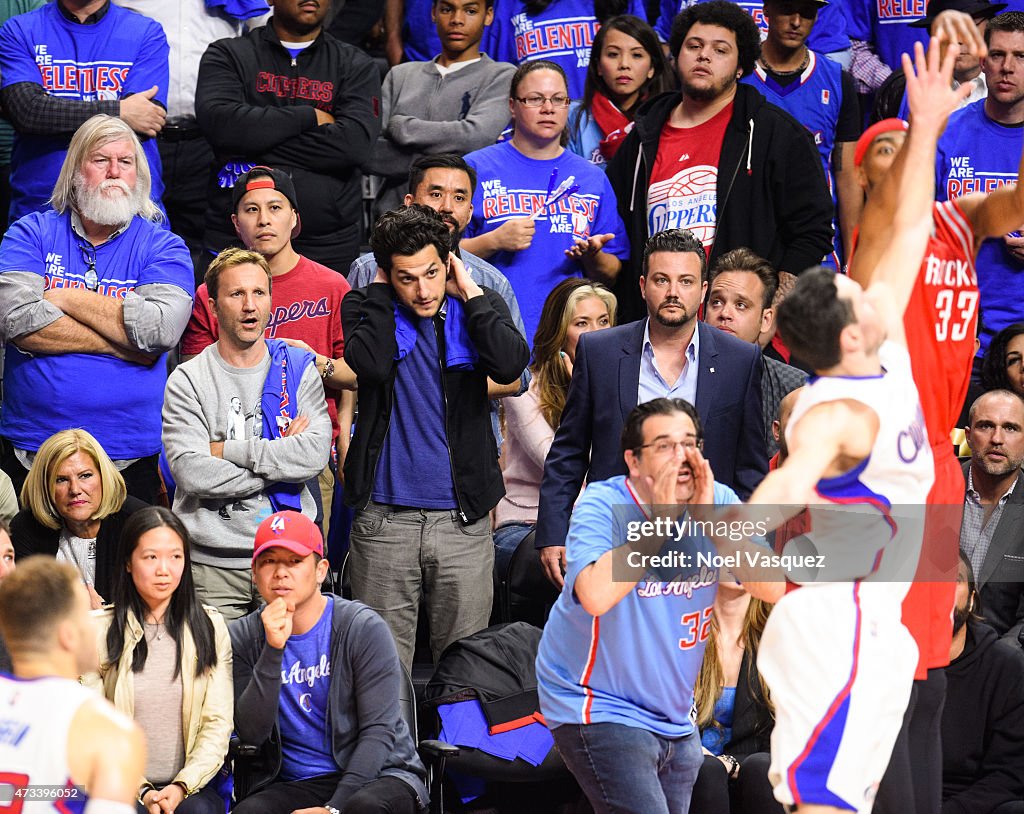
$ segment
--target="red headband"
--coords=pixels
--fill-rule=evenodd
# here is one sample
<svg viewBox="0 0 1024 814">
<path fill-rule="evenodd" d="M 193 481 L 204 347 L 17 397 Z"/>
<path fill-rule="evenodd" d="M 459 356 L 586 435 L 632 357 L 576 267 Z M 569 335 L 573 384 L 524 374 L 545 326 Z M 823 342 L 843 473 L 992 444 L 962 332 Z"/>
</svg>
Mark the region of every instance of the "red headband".
<svg viewBox="0 0 1024 814">
<path fill-rule="evenodd" d="M 867 129 L 858 140 L 855 147 L 854 162 L 855 167 L 861 165 L 873 141 L 879 136 L 888 132 L 899 131 L 906 132 L 908 128 L 908 122 L 898 118 L 887 118 L 876 123 Z"/>
</svg>

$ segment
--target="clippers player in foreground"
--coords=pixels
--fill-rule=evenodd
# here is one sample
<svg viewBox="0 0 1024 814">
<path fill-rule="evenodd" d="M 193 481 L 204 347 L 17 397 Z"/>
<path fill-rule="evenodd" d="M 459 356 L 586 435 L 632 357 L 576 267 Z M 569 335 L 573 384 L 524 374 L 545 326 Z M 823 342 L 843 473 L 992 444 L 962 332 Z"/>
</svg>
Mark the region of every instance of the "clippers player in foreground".
<svg viewBox="0 0 1024 814">
<path fill-rule="evenodd" d="M 98 669 L 96 638 L 90 613 L 90 601 L 75 567 L 44 557 L 29 557 L 7 576 L 0 587 L 0 629 L 12 657 L 15 677 L 0 676 L 0 802 L 0 810 L 36 814 L 59 812 L 66 814 L 133 814 L 145 763 L 145 742 L 140 729 L 94 692 L 78 683 L 78 676 Z"/>
<path fill-rule="evenodd" d="M 878 258 L 879 276 L 866 291 L 849 279 L 820 268 L 804 273 L 779 310 L 779 329 L 794 352 L 811 363 L 817 375 L 801 394 L 786 429 L 789 457 L 753 493 L 745 516 L 795 502 L 809 507 L 813 531 L 788 542 L 782 554 L 823 556 L 825 561 L 791 565 L 786 576 L 803 587 L 780 598 L 763 633 L 758 666 L 771 690 L 777 716 L 772 738 L 770 779 L 777 799 L 801 812 L 869 811 L 895 742 L 910 694 L 918 650 L 900 619 L 900 607 L 922 544 L 924 503 L 933 480 L 933 462 L 907 351 L 902 319 L 931 230 L 932 181 L 929 174 L 906 174 L 901 178 L 891 237 Z M 937 47 L 926 62 L 922 50 L 916 52 L 917 75 L 905 57 L 910 107 L 920 120 L 906 146 L 908 160 L 928 161 L 948 113 L 955 109 L 960 94 L 950 91 L 950 76 L 958 47 L 951 48 L 940 67 Z M 783 585 L 751 582 L 765 577 L 742 563 L 736 574 L 756 596 L 779 598 Z"/>
<path fill-rule="evenodd" d="M 949 661 L 959 537 L 965 481 L 950 438 L 966 398 L 976 346 L 979 296 L 974 259 L 982 239 L 1003 235 L 1024 223 L 1024 187 L 1006 185 L 988 194 L 979 193 L 932 205 L 933 229 L 903 320 L 914 377 L 918 387 L 935 464 L 935 480 L 928 499 L 924 545 L 915 580 L 903 604 L 903 621 L 917 641 L 920 652 L 913 695 L 905 724 L 907 738 L 902 737 L 879 795 L 878 812 L 915 811 L 919 814 L 936 814 L 940 810 L 942 760 L 940 730 L 945 684 L 944 668 Z M 907 124 L 899 119 L 885 119 L 867 130 L 858 143 L 854 160 L 867 200 L 850 275 L 866 287 L 882 275 L 873 265 L 891 237 L 899 185 L 905 175 L 923 180 L 934 169 L 935 157 L 918 152 L 912 162 L 902 149 L 907 138 Z M 957 38 L 972 55 L 983 56 L 985 48 L 969 15 L 947 10 L 943 32 L 959 31 Z M 934 125 L 934 119 L 914 123 L 915 128 Z"/>
</svg>

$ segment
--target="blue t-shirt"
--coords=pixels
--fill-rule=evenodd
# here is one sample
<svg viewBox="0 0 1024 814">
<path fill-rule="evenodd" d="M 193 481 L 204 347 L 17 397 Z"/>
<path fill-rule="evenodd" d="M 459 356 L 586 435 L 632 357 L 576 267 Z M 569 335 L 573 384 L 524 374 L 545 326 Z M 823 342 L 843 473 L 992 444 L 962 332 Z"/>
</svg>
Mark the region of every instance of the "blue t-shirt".
<svg viewBox="0 0 1024 814">
<path fill-rule="evenodd" d="M 646 513 L 635 499 L 625 476 L 619 476 L 589 485 L 574 509 L 566 545 L 567 567 L 564 586 L 544 629 L 536 665 L 541 708 L 549 725 L 569 724 L 616 723 L 645 729 L 671 739 L 692 733 L 693 690 L 702 660 L 719 578 L 718 569 L 697 562 L 697 553 L 714 554 L 714 545 L 702 534 L 662 548 L 690 553 L 691 559 L 673 572 L 671 581 L 659 581 L 657 573 L 640 582 L 620 602 L 599 618 L 586 613 L 574 592 L 575 581 L 581 571 L 605 553 L 626 543 L 631 523 L 645 521 Z M 738 497 L 727 486 L 714 483 L 714 501 L 718 506 L 739 503 Z"/>
<path fill-rule="evenodd" d="M 833 0 L 821 8 L 806 44 L 813 50 L 823 54 L 846 50 L 850 47 L 850 41 L 847 31 L 847 23 L 841 0 Z M 677 14 L 684 9 L 698 2 L 707 2 L 707 0 L 660 0 L 659 15 L 654 27 L 660 38 L 667 43 L 669 39 L 672 22 Z M 768 27 L 761 0 L 742 0 L 737 4 L 751 15 L 757 24 L 763 40 L 767 33 Z"/>
<path fill-rule="evenodd" d="M 42 85 L 50 96 L 79 101 L 115 100 L 159 86 L 155 101 L 166 107 L 169 73 L 168 62 L 169 48 L 162 27 L 150 18 L 112 4 L 96 24 L 83 25 L 66 20 L 55 1 L 35 11 L 12 18 L 0 30 L 0 88 L 26 82 Z M 12 200 L 10 222 L 32 211 L 46 211 L 73 132 L 56 135 L 16 134 L 11 163 Z M 152 178 L 151 198 L 159 203 L 163 190 L 161 164 L 155 138 L 141 139 Z"/>
<path fill-rule="evenodd" d="M 979 100 L 953 113 L 938 143 L 936 162 L 936 200 L 943 201 L 977 192 L 988 193 L 1005 184 L 1017 182 L 1018 165 L 1024 141 L 1024 128 L 1001 125 L 991 120 L 984 112 L 985 100 Z M 979 356 L 984 354 L 994 334 L 1013 323 L 1024 320 L 1024 300 L 1021 296 L 1024 284 L 1024 266 L 1008 252 L 1002 237 L 986 239 L 982 244 L 976 260 L 980 302 Z"/>
<path fill-rule="evenodd" d="M 720 728 L 710 727 L 701 732 L 701 738 L 702 746 L 717 757 L 722 754 L 725 746 L 731 739 L 735 707 L 736 687 L 732 687 L 723 687 L 720 696 L 714 706 L 713 715 Z"/>
<path fill-rule="evenodd" d="M 327 596 L 324 611 L 314 627 L 302 635 L 291 635 L 285 645 L 282 661 L 278 719 L 282 750 L 280 780 L 295 781 L 340 771 L 333 758 L 333 750 L 327 724 L 327 714 L 331 673 L 331 633 L 333 613 L 333 597 Z"/>
<path fill-rule="evenodd" d="M 599 25 L 594 13 L 594 0 L 553 0 L 543 12 L 534 16 L 529 15 L 524 0 L 496 0 L 492 25 L 486 31 L 482 47 L 492 59 L 517 65 L 530 60 L 545 59 L 559 64 L 567 74 L 569 95 L 574 99 L 582 99 L 593 40 Z M 625 13 L 647 20 L 646 12 L 643 0 L 629 0 Z"/>
<path fill-rule="evenodd" d="M 903 53 L 913 54 L 914 42 L 920 42 L 927 48 L 929 34 L 927 28 L 910 27 L 910 23 L 925 17 L 927 12 L 927 0 L 845 0 L 848 20 L 848 31 L 851 38 L 872 43 L 880 59 L 893 70 L 901 68 L 901 57 Z"/>
<path fill-rule="evenodd" d="M 376 468 L 372 499 L 378 503 L 438 510 L 456 508 L 457 504 L 445 423 L 444 394 L 442 389 L 439 350 L 432 319 L 410 316 L 417 329 L 417 342 L 402 360 L 398 360 L 390 421 Z"/>
<path fill-rule="evenodd" d="M 583 266 L 563 253 L 574 245 L 573 238 L 608 233 L 616 234 L 604 247 L 604 251 L 621 259 L 629 257 L 629 247 L 624 226 L 618 214 L 615 195 L 604 171 L 567 149 L 556 159 L 540 160 L 526 157 L 508 141 L 468 154 L 465 160 L 477 171 L 478 181 L 473 198 L 473 217 L 465 232 L 467 238 L 492 231 L 511 219 L 529 216 L 544 205 L 553 169 L 558 171 L 556 186 L 572 175 L 580 187 L 579 191 L 561 199 L 535 220 L 536 229 L 530 248 L 517 252 L 501 251 L 487 259 L 509 279 L 520 306 L 528 340 L 532 342 L 547 295 L 555 285 L 567 278 L 582 276 Z"/>
<path fill-rule="evenodd" d="M 806 127 L 813 137 L 820 156 L 835 210 L 836 202 L 836 187 L 831 158 L 835 145 L 843 99 L 842 69 L 839 64 L 809 50 L 807 67 L 798 79 L 784 87 L 758 64 L 751 75 L 743 77 L 740 81 L 753 86 L 771 103 L 781 108 Z M 834 246 L 829 265 L 836 268 L 841 267 L 842 238 L 833 218 Z"/>
<path fill-rule="evenodd" d="M 12 342 L 6 345 L 4 380 L 6 397 L 0 410 L 0 433 L 19 448 L 34 451 L 53 433 L 71 427 L 83 427 L 93 434 L 112 459 L 129 459 L 157 454 L 161 448 L 161 412 L 167 376 L 164 356 L 148 367 L 123 361 L 112 356 L 75 353 L 33 355 L 20 351 Z M 42 276 L 44 288 L 86 287 L 90 259 L 95 258 L 96 292 L 122 300 L 138 287 L 150 284 L 172 284 L 192 295 L 195 276 L 188 251 L 180 237 L 140 217 L 135 217 L 124 232 L 95 248 L 72 231 L 70 211 L 62 215 L 51 209 L 44 213 L 31 213 L 10 226 L 0 246 L 0 272 L 30 272 Z"/>
<path fill-rule="evenodd" d="M 440 53 L 441 45 L 436 26 L 432 18 L 432 0 L 405 0 L 402 33 L 405 60 L 422 62 L 429 61 Z"/>
</svg>

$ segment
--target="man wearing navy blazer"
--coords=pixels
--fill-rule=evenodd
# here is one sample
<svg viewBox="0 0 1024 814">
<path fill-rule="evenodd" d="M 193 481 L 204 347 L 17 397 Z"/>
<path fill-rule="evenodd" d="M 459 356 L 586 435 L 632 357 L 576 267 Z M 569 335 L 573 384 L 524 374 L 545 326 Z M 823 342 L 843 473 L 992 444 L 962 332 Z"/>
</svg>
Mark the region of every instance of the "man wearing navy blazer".
<svg viewBox="0 0 1024 814">
<path fill-rule="evenodd" d="M 658 397 L 680 397 L 694 404 L 704 426 L 704 454 L 710 461 L 716 480 L 733 488 L 741 498 L 747 498 L 767 472 L 768 463 L 761 408 L 762 359 L 758 348 L 699 322 L 696 315 L 707 289 L 707 258 L 701 242 L 688 230 L 674 229 L 654 234 L 645 245 L 641 289 L 649 314 L 647 319 L 579 337 L 571 383 L 561 421 L 545 463 L 536 531 L 536 545 L 547 577 L 560 588 L 564 569 L 564 549 L 572 507 L 585 480 L 598 481 L 627 472 L 618 440 L 626 417 L 635 405 Z"/>
</svg>

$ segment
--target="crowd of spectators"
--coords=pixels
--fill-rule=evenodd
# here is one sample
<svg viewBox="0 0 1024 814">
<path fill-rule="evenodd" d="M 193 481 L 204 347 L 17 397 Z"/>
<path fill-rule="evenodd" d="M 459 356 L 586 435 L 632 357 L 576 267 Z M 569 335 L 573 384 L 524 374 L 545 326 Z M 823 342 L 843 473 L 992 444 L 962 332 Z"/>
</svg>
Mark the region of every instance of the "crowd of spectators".
<svg viewBox="0 0 1024 814">
<path fill-rule="evenodd" d="M 935 305 L 943 315 L 941 342 L 964 340 L 978 318 L 978 345 L 960 423 L 970 450 L 962 462 L 961 568 L 943 722 L 943 814 L 1024 812 L 1024 747 L 1008 721 L 1018 722 L 1024 698 L 1024 193 L 1011 192 L 1024 159 L 1024 5 L 983 0 L 0 0 L 0 581 L 24 557 L 43 555 L 74 565 L 101 620 L 99 673 L 86 679 L 140 725 L 150 749 L 138 806 L 147 812 L 223 811 L 215 783 L 231 730 L 266 753 L 269 766 L 238 811 L 414 811 L 426 801 L 425 772 L 398 711 L 398 684 L 417 659 L 436 662 L 451 643 L 489 626 L 494 580 L 522 545 L 536 548 L 536 567 L 580 602 L 554 614 L 537 670 L 548 673 L 551 726 L 569 767 L 590 799 L 631 797 L 628 777 L 601 789 L 615 749 L 588 766 L 583 734 L 568 726 L 574 692 L 554 665 L 585 658 L 583 618 L 599 617 L 612 605 L 580 570 L 606 553 L 596 529 L 623 523 L 607 506 L 676 493 L 659 485 L 653 460 L 659 443 L 689 460 L 698 448 L 714 474 L 713 503 L 744 501 L 787 458 L 786 419 L 811 371 L 776 332 L 777 309 L 805 271 L 817 266 L 845 275 L 856 247 L 864 263 L 885 179 L 906 137 L 907 81 L 899 56 L 963 12 L 985 37 L 984 59 L 964 51 L 953 68 L 953 88 L 971 85 L 937 145 L 934 197 L 961 219 L 976 266 L 932 268 L 933 276 L 973 275 L 979 289 Z M 706 753 L 698 775 L 680 770 L 695 813 L 780 811 L 767 777 L 774 708 L 755 655 L 771 607 L 723 577 L 717 595 L 687 597 L 700 617 L 674 697 L 660 683 L 651 702 L 688 711 L 692 701 L 700 743 L 691 725 L 667 727 L 693 753 Z M 354 604 L 322 592 L 345 554 Z M 606 627 L 610 641 L 643 621 L 643 602 Z M 652 427 L 684 428 L 687 441 L 666 441 Z M 417 628 L 425 620 L 429 647 L 417 649 Z"/>
</svg>

